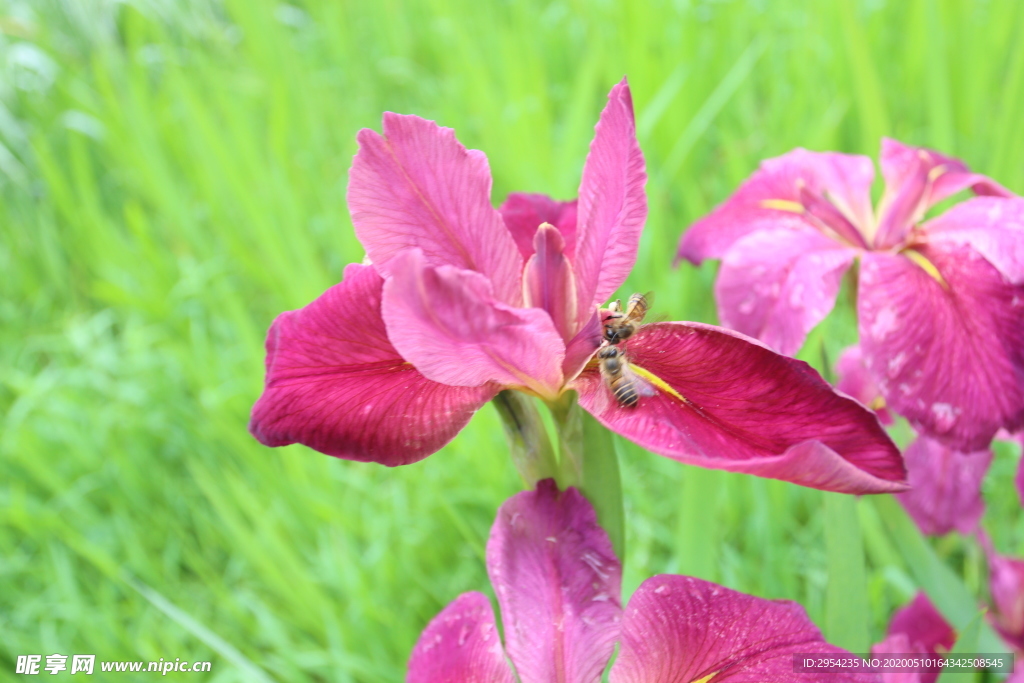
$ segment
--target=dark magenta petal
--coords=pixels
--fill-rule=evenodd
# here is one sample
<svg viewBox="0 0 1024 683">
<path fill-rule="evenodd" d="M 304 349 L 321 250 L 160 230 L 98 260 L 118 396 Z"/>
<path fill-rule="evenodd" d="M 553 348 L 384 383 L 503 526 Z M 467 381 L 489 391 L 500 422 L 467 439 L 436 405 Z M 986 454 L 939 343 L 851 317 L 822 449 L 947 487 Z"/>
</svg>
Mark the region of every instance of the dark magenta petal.
<svg viewBox="0 0 1024 683">
<path fill-rule="evenodd" d="M 525 261 L 534 253 L 534 236 L 541 224 L 548 223 L 555 226 L 563 236 L 566 255 L 571 259 L 575 253 L 577 218 L 577 200 L 557 201 L 544 194 L 524 193 L 511 193 L 499 209 L 505 224 L 511 233 Z"/>
<path fill-rule="evenodd" d="M 896 495 L 899 501 L 913 518 L 923 533 L 931 535 L 942 535 L 954 530 L 969 535 L 975 530 L 984 512 L 984 504 L 981 494 L 981 483 L 992 461 L 992 452 L 987 449 L 970 453 L 962 453 L 922 434 L 904 452 L 910 490 Z"/>
<path fill-rule="evenodd" d="M 642 396 L 634 408 L 621 407 L 595 369 L 588 369 L 572 384 L 580 393 L 580 404 L 610 429 L 652 451 L 689 464 L 786 480 L 810 487 L 850 493 L 873 493 L 905 490 L 905 472 L 899 451 L 883 430 L 875 415 L 854 400 L 836 393 L 808 364 L 777 354 L 753 340 L 721 328 L 695 323 L 655 323 L 644 326 L 623 345 L 627 360 L 637 371 L 658 377 L 661 383 L 650 381 L 654 396 Z"/>
<path fill-rule="evenodd" d="M 421 635 L 409 659 L 407 683 L 515 683 L 515 677 L 505 660 L 491 604 L 486 596 L 477 592 L 468 592 L 459 596 L 431 621 Z"/>
<path fill-rule="evenodd" d="M 302 309 L 280 314 L 267 334 L 266 387 L 253 409 L 249 429 L 266 446 L 280 446 L 299 442 L 326 454 L 359 461 L 372 461 L 391 466 L 412 463 L 440 449 L 464 427 L 473 414 L 498 392 L 494 384 L 477 387 L 452 387 L 430 381 L 402 358 L 389 342 L 380 313 L 382 279 L 372 267 L 354 264 L 346 267 L 345 280 Z"/>
<path fill-rule="evenodd" d="M 494 297 L 507 304 L 518 305 L 521 300 L 521 279 L 523 259 L 501 217 L 490 201 L 491 177 L 486 157 L 481 151 L 467 149 L 459 143 L 453 130 L 415 116 L 406 116 L 387 112 L 383 118 L 383 135 L 366 128 L 358 134 L 359 150 L 352 165 L 347 197 L 356 234 L 376 268 L 386 277 L 394 274 L 393 258 L 404 249 L 415 247 L 422 250 L 429 266 L 449 265 L 479 272 L 492 282 Z"/>
<path fill-rule="evenodd" d="M 767 600 L 736 592 L 715 584 L 686 576 L 659 575 L 646 580 L 632 596 L 625 610 L 619 654 L 610 674 L 611 683 L 689 683 L 709 681 L 716 683 L 767 683 L 799 681 L 872 681 L 876 676 L 827 672 L 819 673 L 794 673 L 794 654 L 823 654 L 848 655 L 845 651 L 824 641 L 820 632 L 808 618 L 803 608 L 794 602 Z"/>
<path fill-rule="evenodd" d="M 967 246 L 921 246 L 903 254 L 866 253 L 862 260 L 858 300 L 860 341 L 865 360 L 890 408 L 908 419 L 918 429 L 956 449 L 966 451 L 985 449 L 1000 426 L 1014 431 L 1024 424 L 1024 286 L 1009 284 L 991 264 Z"/>
<path fill-rule="evenodd" d="M 760 230 L 785 229 L 815 229 L 830 234 L 836 231 L 830 224 L 839 223 L 838 215 L 862 232 L 873 223 L 870 190 L 874 175 L 874 167 L 869 157 L 834 153 L 822 153 L 796 149 L 782 156 L 763 161 L 757 171 L 731 196 L 710 214 L 693 224 L 684 234 L 680 243 L 678 257 L 697 263 L 709 258 L 723 258 L 730 247 L 742 237 Z M 824 207 L 826 201 L 832 208 Z"/>
<path fill-rule="evenodd" d="M 523 683 L 562 681 L 569 683 L 598 683 L 619 635 L 621 567 L 605 531 L 597 524 L 595 512 L 589 502 L 574 488 L 559 492 L 551 479 L 540 482 L 536 490 L 518 493 L 500 507 L 487 547 L 487 567 L 500 604 L 507 651 Z"/>
<path fill-rule="evenodd" d="M 580 373 L 599 347 L 603 340 L 603 328 L 601 321 L 599 309 L 594 308 L 591 318 L 585 322 L 583 326 L 573 339 L 567 344 L 565 360 L 563 364 L 563 374 L 567 382 L 572 380 Z"/>
<path fill-rule="evenodd" d="M 894 422 L 891 414 L 885 406 L 884 401 L 871 374 L 864 364 L 862 351 L 859 345 L 853 345 L 843 351 L 836 363 L 836 372 L 837 378 L 836 389 L 854 398 L 862 404 L 875 411 L 883 425 L 890 425 Z"/>
<path fill-rule="evenodd" d="M 581 324 L 587 319 L 592 308 L 602 303 L 625 281 L 635 262 L 640 237 L 647 214 L 647 203 L 644 188 L 647 178 L 644 159 L 637 141 L 631 93 L 624 79 L 609 92 L 608 102 L 601 114 L 583 171 L 579 192 L 577 239 L 573 262 L 577 278 L 578 312 Z"/>
<path fill-rule="evenodd" d="M 826 317 L 833 308 L 843 275 L 852 263 L 857 252 L 813 230 L 771 229 L 749 234 L 736 242 L 724 257 L 715 286 L 715 295 L 722 325 L 759 339 L 782 354 L 793 355 L 801 348 L 808 332 Z"/>
<path fill-rule="evenodd" d="M 1024 199 L 1016 198 L 976 197 L 956 205 L 922 226 L 923 239 L 933 244 L 957 244 L 968 245 L 985 258 L 1010 282 L 1016 284 L 1024 284 Z"/>
<path fill-rule="evenodd" d="M 539 308 L 514 308 L 493 299 L 490 281 L 479 273 L 450 266 L 433 267 L 426 264 L 423 254 L 417 249 L 410 249 L 393 258 L 397 271 L 384 284 L 383 312 L 389 338 L 402 355 L 428 378 L 454 386 L 477 386 L 492 382 L 508 387 L 528 387 L 541 396 L 556 397 L 563 383 L 561 370 L 565 346 L 549 315 Z"/>
</svg>

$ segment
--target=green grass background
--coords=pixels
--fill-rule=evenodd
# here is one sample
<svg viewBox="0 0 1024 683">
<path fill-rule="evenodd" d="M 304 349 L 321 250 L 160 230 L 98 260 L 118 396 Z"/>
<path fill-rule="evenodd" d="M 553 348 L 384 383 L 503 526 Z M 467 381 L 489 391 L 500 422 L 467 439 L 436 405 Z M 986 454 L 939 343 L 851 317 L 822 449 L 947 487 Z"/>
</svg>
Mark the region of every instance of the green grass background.
<svg viewBox="0 0 1024 683">
<path fill-rule="evenodd" d="M 343 199 L 358 128 L 378 126 L 382 110 L 418 114 L 455 128 L 464 144 L 488 153 L 496 203 L 516 189 L 573 197 L 596 117 L 612 84 L 629 75 L 649 174 L 650 213 L 636 268 L 622 292 L 654 290 L 657 312 L 671 319 L 714 321 L 713 266 L 670 268 L 674 246 L 682 229 L 721 200 L 763 159 L 797 146 L 875 154 L 882 134 L 952 152 L 1019 193 L 1024 190 L 1024 7 L 1015 0 L 908 2 L 622 2 L 434 0 L 426 2 L 213 0 L 0 2 L 0 430 L 0 679 L 12 678 L 17 654 L 94 653 L 101 659 L 212 659 L 214 681 L 398 681 L 418 632 L 455 595 L 469 589 L 489 590 L 481 553 L 497 505 L 521 486 L 506 453 L 496 412 L 488 405 L 450 446 L 419 464 L 395 470 L 336 460 L 299 447 L 266 450 L 246 433 L 247 414 L 262 385 L 262 337 L 277 312 L 302 306 L 340 278 L 344 264 L 362 259 Z M 654 572 L 690 572 L 763 597 L 796 599 L 824 626 L 827 573 L 823 494 L 782 483 L 685 467 L 620 441 L 628 525 L 626 591 Z M 871 641 L 880 640 L 889 616 L 916 589 L 912 573 L 884 533 L 872 503 L 856 505 L 868 550 L 867 608 Z M 986 483 L 987 525 L 1003 551 L 1024 551 L 1024 524 L 1011 480 L 1019 452 L 1002 447 Z M 840 310 L 813 335 L 803 355 L 823 369 L 855 335 L 846 295 Z M 974 545 L 953 535 L 933 545 L 978 596 L 984 593 L 983 564 Z"/>
</svg>

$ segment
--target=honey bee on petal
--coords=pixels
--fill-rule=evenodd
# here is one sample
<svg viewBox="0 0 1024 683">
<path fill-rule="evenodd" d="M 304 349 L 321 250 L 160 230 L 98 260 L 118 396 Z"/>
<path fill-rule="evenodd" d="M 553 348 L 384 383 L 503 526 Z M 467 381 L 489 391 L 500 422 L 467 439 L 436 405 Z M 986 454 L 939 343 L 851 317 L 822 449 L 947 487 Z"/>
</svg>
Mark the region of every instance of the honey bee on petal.
<svg viewBox="0 0 1024 683">
<path fill-rule="evenodd" d="M 640 396 L 652 396 L 657 394 L 648 383 L 632 371 L 622 352 L 617 346 L 607 345 L 598 350 L 599 369 L 604 382 L 620 405 L 627 408 L 634 407 L 638 402 Z"/>
<path fill-rule="evenodd" d="M 623 313 L 620 299 L 609 304 L 609 315 L 603 320 L 604 330 L 604 339 L 610 344 L 617 344 L 633 335 L 648 311 L 650 294 L 646 295 L 635 293 L 629 298 L 628 305 Z"/>
</svg>

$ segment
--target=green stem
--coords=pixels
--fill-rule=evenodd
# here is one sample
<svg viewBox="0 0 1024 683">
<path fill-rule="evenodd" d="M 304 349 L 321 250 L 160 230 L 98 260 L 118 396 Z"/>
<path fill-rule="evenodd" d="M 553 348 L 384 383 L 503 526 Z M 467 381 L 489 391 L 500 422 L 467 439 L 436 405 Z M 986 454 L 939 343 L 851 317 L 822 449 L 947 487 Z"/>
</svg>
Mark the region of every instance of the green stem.
<svg viewBox="0 0 1024 683">
<path fill-rule="evenodd" d="M 503 390 L 492 401 L 502 420 L 506 437 L 509 444 L 511 459 L 527 488 L 533 489 L 538 481 L 548 478 L 558 478 L 558 466 L 553 448 L 536 402 L 528 396 L 517 391 Z"/>
<path fill-rule="evenodd" d="M 864 546 L 857 511 L 857 500 L 853 496 L 835 493 L 824 492 L 825 529 L 828 576 L 826 592 L 826 614 L 825 633 L 828 641 L 855 653 L 867 653 L 870 643 L 867 587 L 865 573 Z"/>
<path fill-rule="evenodd" d="M 557 401 L 548 403 L 557 430 L 559 449 L 559 487 L 575 486 L 581 490 L 594 507 L 600 524 L 609 535 L 613 548 L 620 560 L 624 561 L 625 539 L 624 507 L 618 458 L 612 433 L 578 405 L 576 392 L 566 392 Z"/>
</svg>

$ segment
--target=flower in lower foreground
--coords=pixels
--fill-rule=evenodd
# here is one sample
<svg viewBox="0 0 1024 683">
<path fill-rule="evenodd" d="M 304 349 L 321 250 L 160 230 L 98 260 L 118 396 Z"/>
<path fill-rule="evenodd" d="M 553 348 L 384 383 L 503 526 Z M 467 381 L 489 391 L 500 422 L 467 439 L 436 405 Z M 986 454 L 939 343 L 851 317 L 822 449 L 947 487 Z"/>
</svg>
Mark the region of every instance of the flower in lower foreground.
<svg viewBox="0 0 1024 683">
<path fill-rule="evenodd" d="M 922 431 L 961 451 L 985 449 L 1000 426 L 1014 431 L 1024 425 L 1024 200 L 982 175 L 971 173 L 960 160 L 885 138 L 881 152 L 881 169 L 887 186 L 876 213 L 872 210 L 870 192 L 875 170 L 869 157 L 798 150 L 767 161 L 725 202 L 683 234 L 678 255 L 697 263 L 710 258 L 722 259 L 715 290 L 720 317 L 727 326 L 759 338 L 781 352 L 791 355 L 800 348 L 809 330 L 824 319 L 834 305 L 844 272 L 859 258 L 858 311 L 860 340 L 864 357 L 889 407 Z M 940 201 L 970 187 L 978 195 L 921 224 L 926 212 Z"/>
<path fill-rule="evenodd" d="M 910 489 L 895 496 L 923 533 L 930 535 L 943 535 L 955 530 L 963 534 L 973 533 L 985 511 L 981 485 L 993 459 L 993 452 L 987 448 L 972 452 L 961 452 L 921 433 L 904 451 Z M 878 389 L 863 362 L 860 347 L 855 344 L 842 352 L 836 366 L 837 387 L 885 416 L 884 422 L 892 423 Z"/>
<path fill-rule="evenodd" d="M 919 592 L 911 603 L 897 611 L 892 619 L 885 639 L 872 647 L 872 654 L 878 656 L 891 655 L 934 655 L 947 652 L 952 648 L 956 640 L 956 634 L 953 628 L 939 612 L 925 593 Z M 921 672 L 909 671 L 884 673 L 882 677 L 883 683 L 934 683 L 939 674 L 935 672 Z"/>
<path fill-rule="evenodd" d="M 500 507 L 487 547 L 487 568 L 499 602 L 504 628 L 504 645 L 498 632 L 490 600 L 479 592 L 461 594 L 428 624 L 410 656 L 407 683 L 498 683 L 563 681 L 567 683 L 598 683 L 618 641 L 620 650 L 610 673 L 611 683 L 672 683 L 744 681 L 871 681 L 875 676 L 829 673 L 794 674 L 794 654 L 844 654 L 843 650 L 827 643 L 799 605 L 791 602 L 764 600 L 691 577 L 658 574 L 642 583 L 624 608 L 620 607 L 621 567 L 606 533 L 598 526 L 593 508 L 575 488 L 560 493 L 551 480 L 545 480 L 535 490 L 518 493 Z"/>
<path fill-rule="evenodd" d="M 987 557 L 989 568 L 989 587 L 993 609 L 989 616 L 993 625 L 1006 642 L 1018 653 L 1018 657 L 1024 657 L 1024 559 L 1018 559 L 1005 556 L 997 552 L 986 534 L 982 532 L 978 535 Z"/>
<path fill-rule="evenodd" d="M 871 412 L 833 390 L 806 364 L 779 355 L 753 340 L 718 327 L 686 322 L 646 324 L 621 345 L 630 379 L 644 390 L 637 406 L 621 405 L 603 380 L 594 355 L 602 341 L 601 305 L 624 281 L 632 267 L 646 214 L 645 165 L 636 139 L 631 97 L 625 80 L 611 90 L 584 167 L 577 202 L 557 202 L 541 195 L 513 194 L 499 211 L 490 204 L 491 179 L 485 155 L 462 147 L 451 130 L 417 117 L 385 113 L 382 134 L 363 129 L 350 175 L 348 202 L 357 235 L 371 265 L 348 265 L 343 281 L 301 310 L 280 314 L 267 334 L 266 386 L 251 415 L 250 430 L 264 445 L 279 446 L 298 442 L 337 457 L 395 465 L 413 463 L 440 449 L 464 427 L 474 412 L 504 389 L 515 389 L 552 402 L 571 390 L 579 393 L 579 403 L 604 425 L 648 449 L 687 463 L 782 479 L 822 489 L 860 493 L 903 490 L 905 473 L 899 453 Z"/>
</svg>

